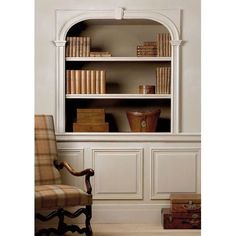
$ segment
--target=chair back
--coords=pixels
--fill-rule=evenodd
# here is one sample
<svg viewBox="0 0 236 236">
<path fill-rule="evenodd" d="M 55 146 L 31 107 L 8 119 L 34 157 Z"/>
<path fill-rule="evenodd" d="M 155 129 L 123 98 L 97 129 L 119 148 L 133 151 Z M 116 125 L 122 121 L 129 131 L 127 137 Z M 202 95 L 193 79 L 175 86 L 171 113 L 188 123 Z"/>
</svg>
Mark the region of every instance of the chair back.
<svg viewBox="0 0 236 236">
<path fill-rule="evenodd" d="M 53 116 L 49 115 L 35 115 L 35 185 L 57 184 L 61 184 L 61 177 L 59 171 L 55 167 L 53 161 L 57 159 L 57 150 L 55 134 L 53 119 Z"/>
</svg>

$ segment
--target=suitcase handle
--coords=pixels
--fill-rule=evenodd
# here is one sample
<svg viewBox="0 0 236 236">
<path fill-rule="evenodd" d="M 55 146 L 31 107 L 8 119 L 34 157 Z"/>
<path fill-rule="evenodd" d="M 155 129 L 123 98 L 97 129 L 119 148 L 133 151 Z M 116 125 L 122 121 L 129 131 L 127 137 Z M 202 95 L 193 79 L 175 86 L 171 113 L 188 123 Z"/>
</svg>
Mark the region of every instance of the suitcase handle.
<svg viewBox="0 0 236 236">
<path fill-rule="evenodd" d="M 191 219 L 189 220 L 183 220 L 182 223 L 185 224 L 191 224 L 194 228 L 194 226 L 198 226 L 200 224 L 200 220 L 198 219 Z"/>
<path fill-rule="evenodd" d="M 196 204 L 184 204 L 183 207 L 184 209 L 189 210 L 197 210 L 201 209 L 201 206 L 197 206 Z"/>
</svg>

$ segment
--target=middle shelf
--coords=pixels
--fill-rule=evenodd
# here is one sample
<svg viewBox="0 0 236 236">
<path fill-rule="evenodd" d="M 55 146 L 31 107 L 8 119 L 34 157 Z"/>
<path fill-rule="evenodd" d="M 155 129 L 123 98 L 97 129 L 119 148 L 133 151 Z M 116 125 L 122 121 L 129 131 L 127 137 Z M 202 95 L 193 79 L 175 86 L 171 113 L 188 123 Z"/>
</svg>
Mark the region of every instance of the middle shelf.
<svg viewBox="0 0 236 236">
<path fill-rule="evenodd" d="M 66 61 L 124 61 L 122 62 L 131 61 L 141 61 L 139 62 L 146 61 L 151 61 L 155 62 L 162 61 L 171 61 L 171 57 L 66 57 Z"/>
</svg>

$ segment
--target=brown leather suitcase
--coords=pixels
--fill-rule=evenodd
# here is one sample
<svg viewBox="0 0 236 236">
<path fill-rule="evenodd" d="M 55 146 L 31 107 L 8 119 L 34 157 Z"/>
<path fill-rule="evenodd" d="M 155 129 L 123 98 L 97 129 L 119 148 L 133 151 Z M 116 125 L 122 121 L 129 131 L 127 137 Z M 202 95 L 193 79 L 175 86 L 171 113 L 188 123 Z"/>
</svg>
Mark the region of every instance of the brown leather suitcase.
<svg viewBox="0 0 236 236">
<path fill-rule="evenodd" d="M 171 207 L 171 212 L 183 212 L 196 213 L 201 212 L 201 195 L 199 194 L 172 194 L 170 195 Z"/>
<path fill-rule="evenodd" d="M 173 212 L 172 213 L 170 208 L 163 208 L 162 211 L 162 224 L 164 229 L 201 229 L 201 213 L 183 213 L 177 212 L 179 213 Z"/>
</svg>

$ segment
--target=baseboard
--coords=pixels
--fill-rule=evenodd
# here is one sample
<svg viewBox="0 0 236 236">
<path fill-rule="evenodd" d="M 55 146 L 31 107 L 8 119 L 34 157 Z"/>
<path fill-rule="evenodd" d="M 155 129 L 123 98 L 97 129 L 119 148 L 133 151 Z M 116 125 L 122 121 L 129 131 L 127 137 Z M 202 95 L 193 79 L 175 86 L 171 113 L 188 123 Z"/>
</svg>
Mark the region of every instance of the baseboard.
<svg viewBox="0 0 236 236">
<path fill-rule="evenodd" d="M 118 224 L 154 224 L 161 225 L 161 209 L 169 206 L 169 204 L 94 204 L 92 207 L 92 214 L 93 214 L 91 223 L 100 224 L 113 224 L 111 223 Z M 84 215 L 74 219 L 66 218 L 65 222 L 72 224 L 83 224 L 85 219 Z M 58 220 L 56 219 L 52 219 L 46 223 L 47 227 L 56 227 Z M 36 225 L 38 229 L 43 227 L 46 224 L 37 220 Z M 76 208 L 71 208 L 70 210 L 75 212 Z"/>
<path fill-rule="evenodd" d="M 131 224 L 161 224 L 161 209 L 170 206 L 167 204 L 98 204 L 93 206 L 93 215 L 92 222 L 95 223 L 110 223 Z"/>
</svg>

